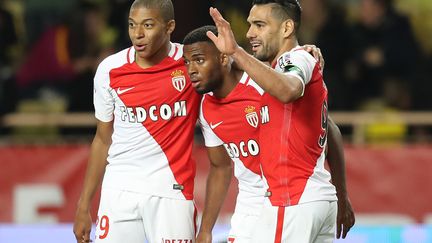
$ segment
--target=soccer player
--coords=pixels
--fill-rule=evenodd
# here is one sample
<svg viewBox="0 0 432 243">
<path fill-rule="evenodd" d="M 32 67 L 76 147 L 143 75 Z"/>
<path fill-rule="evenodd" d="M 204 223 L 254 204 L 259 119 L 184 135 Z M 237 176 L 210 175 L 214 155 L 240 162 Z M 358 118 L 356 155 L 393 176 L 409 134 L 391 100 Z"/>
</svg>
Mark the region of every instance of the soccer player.
<svg viewBox="0 0 432 243">
<path fill-rule="evenodd" d="M 77 242 L 90 242 L 91 217 L 89 210 L 91 201 L 103 177 L 102 189 L 96 229 L 96 242 L 116 243 L 121 242 L 133 243 L 152 242 L 175 242 L 192 243 L 195 237 L 195 221 L 196 211 L 193 200 L 195 164 L 191 157 L 194 129 L 197 120 L 199 103 L 201 98 L 192 87 L 182 58 L 183 54 L 181 45 L 170 42 L 170 36 L 175 27 L 173 7 L 171 0 L 135 0 L 131 6 L 129 16 L 129 35 L 133 46 L 108 57 L 99 66 L 94 79 L 94 97 L 95 115 L 97 119 L 97 131 L 91 146 L 91 151 L 83 188 L 77 208 L 74 226 L 74 232 Z"/>
<path fill-rule="evenodd" d="M 239 67 L 247 72 L 251 77 L 265 92 L 261 101 L 260 152 L 263 173 L 268 187 L 264 204 L 252 236 L 252 242 L 332 242 L 334 238 L 337 212 L 336 189 L 330 182 L 330 174 L 324 169 L 325 153 L 329 124 L 327 100 L 327 90 L 317 62 L 297 44 L 296 32 L 300 25 L 301 10 L 299 3 L 295 0 L 254 0 L 248 19 L 250 26 L 247 36 L 250 40 L 255 58 L 247 53 L 237 44 L 229 24 L 216 9 L 211 8 L 210 13 L 218 29 L 218 36 L 211 32 L 206 33 L 222 53 L 231 56 Z M 338 190 L 338 194 L 343 201 L 343 229 L 345 234 L 354 223 L 354 217 L 346 193 L 345 180 L 335 183 Z M 270 67 L 259 61 L 271 63 Z M 336 171 L 341 172 L 342 164 Z"/>
<path fill-rule="evenodd" d="M 208 179 L 206 200 L 201 227 L 198 235 L 197 242 L 211 242 L 211 232 L 228 186 L 231 173 L 218 173 L 214 171 L 230 167 L 230 160 L 220 160 L 220 153 L 228 153 L 234 162 L 234 173 L 239 182 L 239 194 L 237 198 L 235 211 L 231 221 L 231 228 L 228 241 L 243 242 L 251 242 L 252 229 L 257 220 L 265 195 L 259 162 L 259 155 L 260 149 L 258 139 L 259 114 L 256 107 L 260 107 L 260 101 L 263 90 L 254 83 L 246 73 L 237 69 L 232 64 L 232 58 L 220 53 L 206 35 L 207 30 L 217 35 L 217 29 L 213 26 L 204 26 L 189 33 L 184 40 L 184 58 L 193 85 L 197 92 L 204 94 L 201 104 L 200 113 L 200 120 L 211 164 L 211 168 Z M 340 133 L 333 132 L 335 136 L 330 136 L 332 142 L 330 150 L 334 155 L 330 160 L 334 163 L 344 163 L 342 146 Z M 329 127 L 329 131 L 338 128 L 336 127 Z M 336 179 L 340 180 L 340 176 Z"/>
<path fill-rule="evenodd" d="M 204 95 L 202 99 L 199 118 L 205 140 L 211 165 L 207 181 L 206 199 L 200 231 L 196 242 L 211 242 L 211 232 L 228 188 L 232 173 L 231 158 L 234 163 L 234 173 L 238 181 L 239 192 L 237 197 L 235 211 L 231 220 L 231 228 L 229 234 L 229 241 L 242 242 L 251 242 L 252 228 L 258 218 L 263 201 L 265 192 L 264 184 L 261 178 L 261 172 L 259 160 L 260 149 L 258 144 L 259 134 L 258 126 L 259 122 L 259 109 L 262 90 L 254 83 L 244 71 L 238 69 L 233 65 L 231 57 L 220 53 L 211 41 L 206 35 L 207 30 L 216 34 L 216 26 L 204 26 L 189 33 L 184 39 L 184 58 L 192 84 L 196 91 Z M 228 151 L 230 158 L 224 159 Z"/>
</svg>

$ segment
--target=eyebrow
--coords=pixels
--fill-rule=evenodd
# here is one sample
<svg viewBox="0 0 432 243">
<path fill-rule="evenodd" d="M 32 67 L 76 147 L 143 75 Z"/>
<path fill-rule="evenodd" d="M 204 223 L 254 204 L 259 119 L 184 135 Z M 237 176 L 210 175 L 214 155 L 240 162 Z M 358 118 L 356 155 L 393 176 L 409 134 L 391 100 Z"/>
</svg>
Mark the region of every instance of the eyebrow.
<svg viewBox="0 0 432 243">
<path fill-rule="evenodd" d="M 250 24 L 266 24 L 266 22 L 261 20 L 248 20 L 246 21 Z"/>
<path fill-rule="evenodd" d="M 151 21 L 150 20 L 154 21 L 154 18 L 148 18 L 141 21 L 141 23 L 143 23 L 147 21 Z M 128 21 L 131 21 L 135 23 L 137 22 L 132 18 L 131 19 L 129 16 Z"/>
<path fill-rule="evenodd" d="M 191 55 L 193 56 L 204 56 L 207 54 L 203 53 L 198 53 L 196 54 Z"/>
</svg>

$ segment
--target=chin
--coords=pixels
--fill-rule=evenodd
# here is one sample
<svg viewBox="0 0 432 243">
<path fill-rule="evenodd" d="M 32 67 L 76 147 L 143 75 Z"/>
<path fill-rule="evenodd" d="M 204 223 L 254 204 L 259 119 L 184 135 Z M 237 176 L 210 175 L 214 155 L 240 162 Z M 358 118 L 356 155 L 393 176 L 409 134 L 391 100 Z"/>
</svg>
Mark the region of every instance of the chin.
<svg viewBox="0 0 432 243">
<path fill-rule="evenodd" d="M 255 58 L 261 61 L 267 61 L 268 59 L 266 56 L 258 54 L 259 53 L 255 53 L 254 56 Z"/>
<path fill-rule="evenodd" d="M 196 91 L 197 93 L 202 95 L 208 93 L 208 91 L 204 89 L 197 89 Z"/>
</svg>

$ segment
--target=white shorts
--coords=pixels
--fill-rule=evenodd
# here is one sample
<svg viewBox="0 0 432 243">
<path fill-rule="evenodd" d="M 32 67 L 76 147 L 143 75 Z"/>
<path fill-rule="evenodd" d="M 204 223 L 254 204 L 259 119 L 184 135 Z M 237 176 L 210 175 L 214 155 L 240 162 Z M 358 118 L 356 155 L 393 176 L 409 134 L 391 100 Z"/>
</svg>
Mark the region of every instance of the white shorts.
<svg viewBox="0 0 432 243">
<path fill-rule="evenodd" d="M 231 227 L 228 238 L 228 243 L 250 243 L 252 240 L 252 233 L 256 223 L 259 218 L 259 214 L 252 214 L 240 213 L 236 212 L 232 215 L 231 222 Z"/>
<path fill-rule="evenodd" d="M 257 223 L 253 231 L 252 242 L 262 243 L 263 242 L 273 242 L 277 243 L 281 242 L 310 243 L 314 242 L 321 243 L 329 243 L 334 241 L 337 211 L 337 202 L 321 201 L 310 202 L 288 207 L 282 207 L 272 206 L 267 199 Z"/>
<path fill-rule="evenodd" d="M 96 237 L 95 242 L 104 243 L 119 243 L 123 242 L 127 243 L 160 242 L 174 242 L 191 243 L 195 241 L 196 223 L 196 209 L 193 200 L 182 200 L 167 198 L 163 198 L 155 196 L 125 191 L 116 190 L 104 188 L 102 189 L 101 198 L 96 226 Z"/>
</svg>

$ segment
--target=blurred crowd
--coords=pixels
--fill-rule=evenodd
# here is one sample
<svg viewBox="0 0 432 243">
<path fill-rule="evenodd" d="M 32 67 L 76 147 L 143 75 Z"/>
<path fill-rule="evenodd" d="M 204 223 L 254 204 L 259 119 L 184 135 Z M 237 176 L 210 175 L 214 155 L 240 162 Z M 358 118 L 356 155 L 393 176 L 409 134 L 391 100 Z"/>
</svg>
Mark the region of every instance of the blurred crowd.
<svg viewBox="0 0 432 243">
<path fill-rule="evenodd" d="M 331 110 L 342 110 L 346 111 L 387 109 L 404 110 L 431 110 L 432 106 L 428 93 L 432 88 L 432 82 L 427 81 L 432 75 L 432 56 L 431 29 L 432 18 L 426 13 L 419 19 L 419 15 L 432 10 L 432 2 L 419 0 L 413 1 L 408 7 L 396 0 L 353 0 L 347 1 L 325 0 L 301 0 L 303 16 L 300 38 L 302 44 L 311 43 L 320 47 L 326 61 L 324 75 L 329 91 L 329 101 Z M 92 111 L 93 76 L 98 64 L 105 57 L 130 45 L 127 30 L 127 18 L 131 0 L 24 0 L 0 0 L 0 115 L 10 112 L 21 112 L 50 109 L 63 112 Z M 173 0 L 176 12 L 177 25 L 173 41 L 180 42 L 186 33 L 196 27 L 207 24 L 212 24 L 208 14 L 208 6 L 214 5 L 220 8 L 225 16 L 230 20 L 239 40 L 245 48 L 249 46 L 245 36 L 248 26 L 246 20 L 251 4 L 250 0 L 226 1 L 213 1 L 191 0 Z"/>
</svg>

